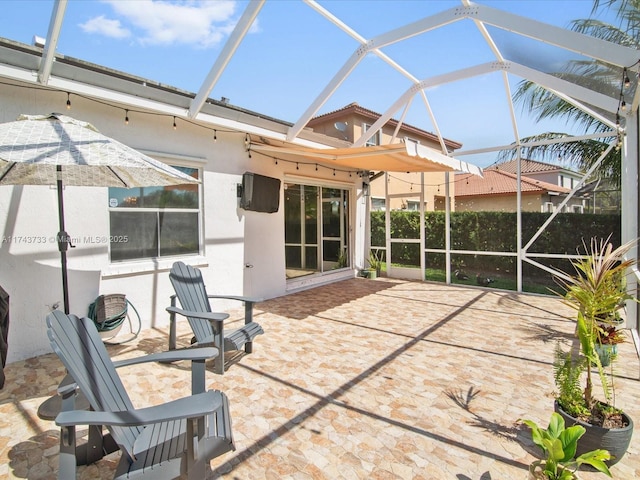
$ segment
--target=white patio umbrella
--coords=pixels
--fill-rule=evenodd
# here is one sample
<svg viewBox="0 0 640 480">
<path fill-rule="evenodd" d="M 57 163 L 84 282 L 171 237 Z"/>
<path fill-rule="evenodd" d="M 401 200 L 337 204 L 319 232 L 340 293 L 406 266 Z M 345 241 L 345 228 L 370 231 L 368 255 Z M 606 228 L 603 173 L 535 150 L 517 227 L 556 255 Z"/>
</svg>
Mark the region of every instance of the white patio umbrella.
<svg viewBox="0 0 640 480">
<path fill-rule="evenodd" d="M 53 113 L 49 115 L 21 115 L 17 121 L 0 124 L 0 184 L 15 185 L 56 185 L 58 193 L 59 232 L 57 238 L 61 259 L 63 291 L 65 313 L 69 313 L 66 253 L 71 239 L 65 230 L 64 219 L 63 185 L 114 187 L 130 188 L 134 187 L 175 185 L 199 182 L 193 178 L 173 168 L 100 133 L 90 124 L 61 114 Z"/>
</svg>

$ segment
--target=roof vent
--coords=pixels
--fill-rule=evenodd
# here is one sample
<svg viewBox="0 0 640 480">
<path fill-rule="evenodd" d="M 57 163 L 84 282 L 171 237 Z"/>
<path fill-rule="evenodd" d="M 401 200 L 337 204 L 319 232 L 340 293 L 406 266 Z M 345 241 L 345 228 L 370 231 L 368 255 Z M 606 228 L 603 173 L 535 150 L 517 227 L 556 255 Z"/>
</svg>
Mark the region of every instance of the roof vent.
<svg viewBox="0 0 640 480">
<path fill-rule="evenodd" d="M 33 37 L 32 44 L 37 47 L 44 48 L 46 41 L 46 39 L 42 37 L 35 35 Z"/>
<path fill-rule="evenodd" d="M 225 97 L 221 97 L 221 102 L 226 105 L 227 104 L 229 104 L 229 98 Z"/>
</svg>

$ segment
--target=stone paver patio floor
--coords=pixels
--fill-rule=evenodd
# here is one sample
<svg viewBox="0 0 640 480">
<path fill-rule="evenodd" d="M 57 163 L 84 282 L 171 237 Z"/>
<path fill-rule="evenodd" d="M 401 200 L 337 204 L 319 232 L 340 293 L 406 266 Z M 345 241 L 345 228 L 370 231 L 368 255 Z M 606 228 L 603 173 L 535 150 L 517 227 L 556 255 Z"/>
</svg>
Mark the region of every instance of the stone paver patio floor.
<svg viewBox="0 0 640 480">
<path fill-rule="evenodd" d="M 356 278 L 258 303 L 255 316 L 266 332 L 255 341 L 254 353 L 232 361 L 224 377 L 207 372 L 207 386 L 225 391 L 229 397 L 237 450 L 211 461 L 214 477 L 232 480 L 277 479 L 437 479 L 472 480 L 525 479 L 527 467 L 537 453 L 518 418 L 529 418 L 546 425 L 552 410 L 554 388 L 552 374 L 553 351 L 559 339 L 569 346 L 574 325 L 569 319 L 572 312 L 553 297 L 523 295 L 495 290 L 386 279 L 368 280 Z M 7 365 L 5 388 L 0 391 L 0 478 L 56 478 L 58 459 L 58 430 L 53 422 L 37 418 L 37 407 L 53 393 L 65 370 L 55 355 L 49 354 Z M 190 392 L 189 364 L 184 363 L 125 368 L 119 371 L 135 405 L 141 407 L 184 396 Z M 616 404 L 637 420 L 640 416 L 639 362 L 630 339 L 622 345 L 616 369 Z M 168 327 L 144 330 L 136 341 L 108 348 L 115 359 L 167 349 Z M 615 479 L 640 478 L 640 441 L 636 432 L 626 456 L 612 470 Z M 93 465 L 79 468 L 80 479 L 111 478 L 120 453 L 114 453 Z M 187 324 L 179 324 L 179 344 L 187 346 L 191 337 Z M 583 472 L 582 479 L 605 478 L 592 472 Z M 233 322 L 240 322 L 241 312 L 232 311 Z"/>
</svg>

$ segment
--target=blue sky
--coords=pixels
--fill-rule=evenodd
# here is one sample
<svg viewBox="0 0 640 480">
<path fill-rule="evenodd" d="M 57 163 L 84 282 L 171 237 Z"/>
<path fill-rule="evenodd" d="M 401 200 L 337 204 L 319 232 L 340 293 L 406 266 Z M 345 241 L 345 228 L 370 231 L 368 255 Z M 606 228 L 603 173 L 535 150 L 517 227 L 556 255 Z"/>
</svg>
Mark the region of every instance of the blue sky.
<svg viewBox="0 0 640 480">
<path fill-rule="evenodd" d="M 69 0 L 57 52 L 196 93 L 246 5 L 246 1 L 168 1 L 132 0 L 101 1 Z M 267 0 L 255 23 L 210 96 L 217 99 L 225 96 L 234 105 L 294 123 L 357 47 L 358 43 L 300 0 Z M 511 143 L 514 139 L 507 108 L 506 96 L 500 75 L 489 75 L 438 87 L 426 92 L 439 128 L 445 137 L 461 142 L 465 149 L 480 148 Z M 463 20 L 389 47 L 383 51 L 419 79 L 425 78 L 493 60 L 493 56 L 472 22 Z M 459 0 L 330 0 L 317 2 L 364 37 L 369 38 L 461 4 Z M 368 55 L 319 112 L 324 113 L 354 102 L 382 114 L 411 84 L 407 79 L 373 55 Z M 30 44 L 34 35 L 46 37 L 54 0 L 3 0 L 0 36 Z M 593 2 L 589 0 L 483 0 L 475 2 L 566 28 L 571 20 L 590 17 Z M 491 31 L 506 57 L 553 72 L 569 58 L 566 54 L 492 27 Z M 407 117 L 409 123 L 429 131 L 436 129 L 421 101 L 416 97 Z M 520 137 L 551 130 L 570 132 L 573 127 L 561 124 L 536 125 L 524 116 L 519 122 Z M 495 161 L 495 153 L 463 159 L 485 166 Z M 610 14 L 599 14 L 606 21 L 613 19 Z M 520 79 L 510 80 L 513 90 Z"/>
</svg>

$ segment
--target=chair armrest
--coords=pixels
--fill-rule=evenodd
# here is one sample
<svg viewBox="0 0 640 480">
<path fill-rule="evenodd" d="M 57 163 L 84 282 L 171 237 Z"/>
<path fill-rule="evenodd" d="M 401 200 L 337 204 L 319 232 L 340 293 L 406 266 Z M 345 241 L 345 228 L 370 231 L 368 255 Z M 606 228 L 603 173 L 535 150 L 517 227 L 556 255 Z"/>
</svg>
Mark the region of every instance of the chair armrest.
<svg viewBox="0 0 640 480">
<path fill-rule="evenodd" d="M 183 316 L 198 318 L 204 319 L 210 321 L 222 321 L 228 318 L 229 314 L 224 313 L 212 312 L 201 312 L 189 311 L 181 309 L 177 307 L 170 306 L 166 308 L 166 311 L 170 313 L 176 313 Z"/>
<path fill-rule="evenodd" d="M 78 389 L 78 387 L 73 378 L 70 374 L 67 374 L 60 383 L 57 388 L 57 392 L 60 397 L 66 398 L 71 395 L 75 394 Z"/>
<path fill-rule="evenodd" d="M 116 368 L 150 362 L 171 362 L 183 360 L 197 361 L 198 360 L 205 360 L 217 357 L 220 354 L 218 348 L 212 347 L 202 347 L 198 348 L 194 348 L 166 351 L 129 359 L 125 359 L 113 362 L 113 364 Z"/>
<path fill-rule="evenodd" d="M 202 417 L 214 412 L 222 406 L 222 398 L 219 391 L 211 390 L 205 392 L 176 400 L 160 405 L 133 410 L 114 412 L 84 411 L 75 410 L 59 413 L 55 421 L 58 426 L 97 425 L 124 426 L 142 426 L 167 421 Z"/>
<path fill-rule="evenodd" d="M 210 299 L 226 299 L 235 300 L 247 303 L 256 303 L 264 301 L 264 298 L 250 297 L 243 296 L 227 295 L 206 295 Z"/>
</svg>

